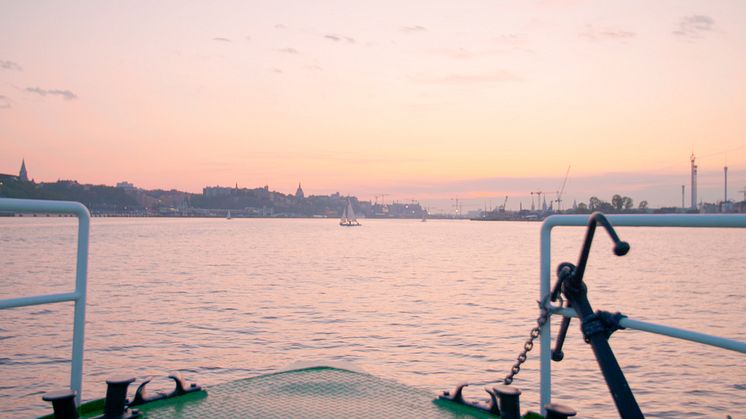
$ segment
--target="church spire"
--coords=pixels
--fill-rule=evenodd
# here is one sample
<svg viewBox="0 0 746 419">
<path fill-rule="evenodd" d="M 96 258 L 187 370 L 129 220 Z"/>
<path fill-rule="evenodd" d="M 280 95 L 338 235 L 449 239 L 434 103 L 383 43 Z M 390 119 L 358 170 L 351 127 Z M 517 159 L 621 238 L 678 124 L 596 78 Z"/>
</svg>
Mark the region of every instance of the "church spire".
<svg viewBox="0 0 746 419">
<path fill-rule="evenodd" d="M 22 159 L 22 163 L 19 174 L 19 180 L 26 182 L 28 182 L 29 181 L 27 171 L 25 164 L 25 159 Z"/>
</svg>

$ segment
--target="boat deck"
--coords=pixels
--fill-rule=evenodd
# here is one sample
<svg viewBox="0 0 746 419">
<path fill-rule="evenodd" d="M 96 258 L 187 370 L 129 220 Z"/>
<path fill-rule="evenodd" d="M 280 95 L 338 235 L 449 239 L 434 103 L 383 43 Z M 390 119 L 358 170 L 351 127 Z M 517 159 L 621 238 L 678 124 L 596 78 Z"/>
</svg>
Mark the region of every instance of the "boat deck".
<svg viewBox="0 0 746 419">
<path fill-rule="evenodd" d="M 301 417 L 308 418 L 359 417 L 476 418 L 493 417 L 480 410 L 437 399 L 434 395 L 426 391 L 364 373 L 329 367 L 314 367 L 269 374 L 208 387 L 206 392 L 199 392 L 143 405 L 136 407 L 148 418 L 219 417 L 251 417 L 274 418 Z M 102 413 L 89 411 L 83 417 L 93 417 Z M 529 414 L 527 418 L 540 417 Z"/>
</svg>

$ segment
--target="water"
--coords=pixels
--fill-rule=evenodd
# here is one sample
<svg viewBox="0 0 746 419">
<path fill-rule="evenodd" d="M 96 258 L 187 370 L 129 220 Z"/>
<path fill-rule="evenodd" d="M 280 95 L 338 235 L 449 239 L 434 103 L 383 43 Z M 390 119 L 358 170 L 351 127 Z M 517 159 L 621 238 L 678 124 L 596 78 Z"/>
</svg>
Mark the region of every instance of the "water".
<svg viewBox="0 0 746 419">
<path fill-rule="evenodd" d="M 364 220 L 361 228 L 339 228 L 336 220 L 182 219 L 93 219 L 91 231 L 84 392 L 84 399 L 103 397 L 105 377 L 122 372 L 137 376 L 156 375 L 155 389 L 169 386 L 163 377 L 173 370 L 182 371 L 187 378 L 209 385 L 274 371 L 299 361 L 322 360 L 353 362 L 370 373 L 436 392 L 464 381 L 498 381 L 508 372 L 537 317 L 539 223 L 394 220 Z M 746 233 L 742 230 L 624 228 L 619 234 L 633 246 L 628 257 L 613 257 L 608 237 L 598 234 L 586 275 L 594 308 L 621 311 L 631 317 L 746 340 L 741 318 L 745 312 Z M 738 417 L 746 407 L 746 361 L 741 354 L 635 331 L 618 331 L 610 342 L 647 417 Z M 41 393 L 68 384 L 72 312 L 72 302 L 2 311 L 0 319 L 0 410 L 3 416 L 24 417 L 47 412 Z M 71 290 L 74 285 L 75 218 L 0 218 L 0 298 Z M 566 359 L 553 367 L 554 400 L 574 406 L 582 417 L 614 417 L 613 403 L 590 350 L 574 322 L 565 347 Z M 522 407 L 538 411 L 538 344 L 514 384 L 523 390 Z M 583 229 L 556 229 L 552 264 L 577 260 Z M 481 397 L 479 387 L 468 394 Z"/>
</svg>

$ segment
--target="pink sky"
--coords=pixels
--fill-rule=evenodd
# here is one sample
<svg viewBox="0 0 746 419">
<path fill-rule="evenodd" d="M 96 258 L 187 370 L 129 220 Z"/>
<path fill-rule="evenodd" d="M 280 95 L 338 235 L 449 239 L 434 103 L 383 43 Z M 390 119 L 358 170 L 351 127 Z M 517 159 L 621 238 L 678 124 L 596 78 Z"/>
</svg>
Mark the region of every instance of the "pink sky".
<svg viewBox="0 0 746 419">
<path fill-rule="evenodd" d="M 268 186 L 290 193 L 300 180 L 309 194 L 325 194 L 337 191 L 367 199 L 383 192 L 391 199 L 445 202 L 458 196 L 474 206 L 512 196 L 511 204 L 528 203 L 530 190 L 558 191 L 568 166 L 572 166 L 564 202 L 622 193 L 655 206 L 681 205 L 681 184 L 689 185 L 689 154 L 696 153 L 700 169 L 700 197 L 707 202 L 723 199 L 722 166 L 729 165 L 729 197 L 746 187 L 746 3 L 739 1 L 497 2 L 493 1 L 261 2 L 15 2 L 4 5 L 0 18 L 0 172 L 16 173 L 24 157 L 35 180 L 77 179 L 81 182 L 113 184 L 124 179 L 144 188 L 174 188 L 196 192 L 206 185 Z"/>
</svg>

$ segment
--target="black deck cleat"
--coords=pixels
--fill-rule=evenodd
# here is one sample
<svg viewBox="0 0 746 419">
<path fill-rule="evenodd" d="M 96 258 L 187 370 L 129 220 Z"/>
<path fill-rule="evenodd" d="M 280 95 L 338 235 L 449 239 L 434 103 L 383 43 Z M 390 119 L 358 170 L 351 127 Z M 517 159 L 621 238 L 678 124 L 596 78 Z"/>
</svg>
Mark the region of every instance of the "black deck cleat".
<svg viewBox="0 0 746 419">
<path fill-rule="evenodd" d="M 106 380 L 107 388 L 106 397 L 104 407 L 104 413 L 102 417 L 107 419 L 112 418 L 135 418 L 140 417 L 140 412 L 136 410 L 128 409 L 127 393 L 128 385 L 135 381 L 135 377 L 123 376 L 114 376 Z"/>
<path fill-rule="evenodd" d="M 77 394 L 75 390 L 65 389 L 46 393 L 41 397 L 45 401 L 51 402 L 53 406 L 54 417 L 58 419 L 76 419 L 79 417 L 76 406 L 75 399 Z"/>
<path fill-rule="evenodd" d="M 521 392 L 518 388 L 505 385 L 501 385 L 493 388 L 493 390 L 499 399 L 500 403 L 501 419 L 520 419 L 520 404 L 519 399 Z"/>
<path fill-rule="evenodd" d="M 545 407 L 547 413 L 544 419 L 566 419 L 569 417 L 575 416 L 577 413 L 576 411 L 568 406 L 556 403 L 548 403 Z"/>
</svg>

